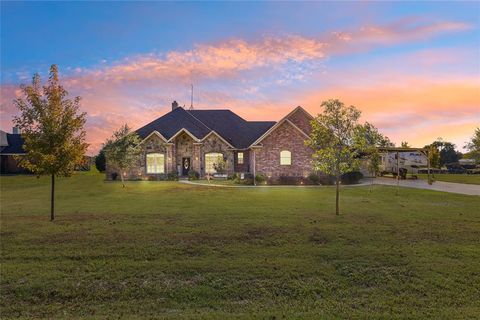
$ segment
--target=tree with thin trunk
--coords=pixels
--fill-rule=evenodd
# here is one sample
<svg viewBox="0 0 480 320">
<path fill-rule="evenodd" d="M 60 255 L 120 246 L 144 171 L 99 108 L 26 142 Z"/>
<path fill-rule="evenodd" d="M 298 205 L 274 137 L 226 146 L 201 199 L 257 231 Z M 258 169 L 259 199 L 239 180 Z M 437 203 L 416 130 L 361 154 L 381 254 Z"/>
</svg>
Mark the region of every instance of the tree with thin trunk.
<svg viewBox="0 0 480 320">
<path fill-rule="evenodd" d="M 354 146 L 362 138 L 356 136 L 358 132 L 358 122 L 361 112 L 353 106 L 347 107 L 340 101 L 336 99 L 330 99 L 322 103 L 323 113 L 318 115 L 315 119 L 311 121 L 312 131 L 310 137 L 305 144 L 313 149 L 313 164 L 314 170 L 334 175 L 336 179 L 336 214 L 339 215 L 339 205 L 340 179 L 342 174 L 358 169 L 359 165 L 359 150 Z"/>
<path fill-rule="evenodd" d="M 357 126 L 357 131 L 355 135 L 355 148 L 361 152 L 363 156 L 362 158 L 367 161 L 367 170 L 371 173 L 372 177 L 371 181 L 371 185 L 373 185 L 374 178 L 378 175 L 381 162 L 381 157 L 379 149 L 380 148 L 392 147 L 393 145 L 389 138 L 380 133 L 378 129 L 373 125 L 367 122 L 365 124 Z"/>
<path fill-rule="evenodd" d="M 129 169 L 136 165 L 139 159 L 139 156 L 142 150 L 140 144 L 141 140 L 136 132 L 132 132 L 126 123 L 119 130 L 115 131 L 112 137 L 108 139 L 103 148 L 105 154 L 107 167 L 109 166 L 118 170 L 120 174 L 123 188 L 125 188 L 124 176 Z"/>
<path fill-rule="evenodd" d="M 474 134 L 471 138 L 469 142 L 468 141 L 464 147 L 464 148 L 468 150 L 469 152 L 464 155 L 466 159 L 467 158 L 475 159 L 477 163 L 480 162 L 480 129 L 478 126 L 475 130 Z"/>
<path fill-rule="evenodd" d="M 21 113 L 13 118 L 13 122 L 21 131 L 24 142 L 23 147 L 26 154 L 17 158 L 21 166 L 38 175 L 49 175 L 51 179 L 51 221 L 55 220 L 55 178 L 61 176 L 71 176 L 76 165 L 81 163 L 88 145 L 85 141 L 86 134 L 84 127 L 86 120 L 86 113 L 79 113 L 80 97 L 76 97 L 72 100 L 67 98 L 68 92 L 60 85 L 57 65 L 51 65 L 48 83 L 42 87 L 39 75 L 35 73 L 31 85 L 21 87 L 24 98 L 15 99 L 14 103 Z"/>
</svg>

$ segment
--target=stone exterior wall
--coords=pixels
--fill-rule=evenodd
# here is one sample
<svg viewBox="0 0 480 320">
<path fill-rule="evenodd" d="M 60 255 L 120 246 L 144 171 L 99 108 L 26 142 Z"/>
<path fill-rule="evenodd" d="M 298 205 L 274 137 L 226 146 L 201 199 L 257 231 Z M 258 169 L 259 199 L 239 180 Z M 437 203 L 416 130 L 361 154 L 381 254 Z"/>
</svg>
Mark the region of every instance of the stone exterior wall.
<svg viewBox="0 0 480 320">
<path fill-rule="evenodd" d="M 291 176 L 307 176 L 312 170 L 312 151 L 309 147 L 305 146 L 304 142 L 307 138 L 297 129 L 287 122 L 284 122 L 268 135 L 261 143 L 262 147 L 255 150 L 255 158 L 256 174 L 263 174 L 268 177 Z M 291 152 L 291 165 L 280 165 L 280 151 L 287 150 Z"/>
<path fill-rule="evenodd" d="M 195 148 L 194 144 L 195 142 L 193 138 L 189 135 L 187 133 L 183 132 L 175 138 L 174 145 L 174 151 L 175 155 L 174 157 L 175 161 L 174 164 L 174 168 L 180 176 L 182 174 L 181 169 L 178 172 L 178 167 L 182 165 L 182 158 L 190 158 L 190 163 L 191 169 L 198 167 L 198 163 L 199 161 L 198 157 L 199 156 L 195 157 Z"/>
<path fill-rule="evenodd" d="M 228 175 L 233 174 L 234 170 L 234 153 L 226 143 L 215 134 L 210 134 L 203 142 L 201 149 L 201 168 L 200 172 L 201 176 L 205 176 L 205 165 L 204 167 L 205 159 L 205 154 L 215 152 L 222 153 L 224 156 L 224 160 L 226 160 L 226 170 Z"/>
<path fill-rule="evenodd" d="M 312 132 L 310 121 L 312 120 L 307 113 L 303 110 L 299 108 L 298 109 L 297 109 L 290 115 L 289 115 L 287 119 L 293 123 L 308 135 Z"/>
<path fill-rule="evenodd" d="M 137 160 L 137 165 L 122 173 L 125 180 L 147 180 L 156 176 L 156 174 L 147 174 L 146 169 L 146 155 L 149 153 L 161 153 L 165 155 L 165 174 L 172 172 L 173 170 L 172 162 L 173 158 L 173 146 L 171 143 L 167 143 L 162 139 L 156 135 L 152 135 L 142 145 L 142 151 Z M 118 169 L 110 165 L 107 158 L 106 161 L 106 180 L 112 180 L 112 174 L 117 173 L 117 180 L 121 179 L 120 175 L 121 173 Z"/>
</svg>

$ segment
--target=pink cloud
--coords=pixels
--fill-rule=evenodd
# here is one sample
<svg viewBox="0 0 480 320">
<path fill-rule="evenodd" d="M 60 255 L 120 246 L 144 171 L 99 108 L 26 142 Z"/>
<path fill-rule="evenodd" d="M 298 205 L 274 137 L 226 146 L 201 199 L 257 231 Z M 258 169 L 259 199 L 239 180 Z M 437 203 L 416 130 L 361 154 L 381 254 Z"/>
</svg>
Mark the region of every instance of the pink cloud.
<svg viewBox="0 0 480 320">
<path fill-rule="evenodd" d="M 447 22 L 432 24 L 421 23 L 417 20 L 406 20 L 387 26 L 365 26 L 356 31 L 327 33 L 314 37 L 291 35 L 261 38 L 255 41 L 246 41 L 242 39 L 232 39 L 211 44 L 196 44 L 192 50 L 133 56 L 110 65 L 103 63 L 97 69 L 73 68 L 71 74 L 61 79 L 71 94 L 82 96 L 82 109 L 88 113 L 87 129 L 90 154 L 97 152 L 101 144 L 114 130 L 124 123 L 136 128 L 167 112 L 172 100 L 189 101 L 189 84 L 193 82 L 200 87 L 195 96 L 197 106 L 212 108 L 230 108 L 245 118 L 255 120 L 277 120 L 295 106 L 301 104 L 306 106 L 314 113 L 318 112 L 317 107 L 324 98 L 339 97 L 364 109 L 366 115 L 382 121 L 380 114 L 386 110 L 391 114 L 422 110 L 431 118 L 427 113 L 450 108 L 455 104 L 469 116 L 473 111 L 473 104 L 478 102 L 472 92 L 479 87 L 469 80 L 464 83 L 451 83 L 447 81 L 436 86 L 415 83 L 415 79 L 402 77 L 398 80 L 403 87 L 373 84 L 366 84 L 364 88 L 350 87 L 346 84 L 339 85 L 338 79 L 331 80 L 333 84 L 315 92 L 288 91 L 288 83 L 303 81 L 323 71 L 320 66 L 327 56 L 367 50 L 373 46 L 421 40 L 445 32 L 460 31 L 470 27 L 464 24 Z M 11 128 L 11 117 L 16 111 L 11 102 L 18 92 L 17 86 L 3 84 L 1 102 L 1 128 Z M 262 85 L 279 86 L 287 89 L 279 94 L 267 94 L 262 91 Z M 267 74 L 276 77 L 274 83 L 265 83 Z M 356 73 L 356 78 L 369 78 L 370 74 L 363 75 Z"/>
</svg>

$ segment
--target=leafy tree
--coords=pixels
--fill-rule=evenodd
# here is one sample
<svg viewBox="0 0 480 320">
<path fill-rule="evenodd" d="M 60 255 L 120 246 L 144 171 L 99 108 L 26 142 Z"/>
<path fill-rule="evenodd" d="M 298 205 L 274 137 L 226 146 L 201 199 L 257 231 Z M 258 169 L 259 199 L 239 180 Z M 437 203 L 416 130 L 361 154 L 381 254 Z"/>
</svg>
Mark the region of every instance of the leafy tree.
<svg viewBox="0 0 480 320">
<path fill-rule="evenodd" d="M 402 141 L 401 144 L 401 148 L 410 148 L 409 143 L 405 141 Z"/>
<path fill-rule="evenodd" d="M 86 121 L 86 113 L 78 113 L 80 105 L 80 96 L 72 100 L 67 98 L 68 92 L 60 85 L 57 65 L 51 65 L 47 85 L 42 87 L 38 73 L 33 76 L 32 84 L 27 86 L 22 85 L 21 89 L 25 97 L 13 101 L 21 113 L 13 119 L 14 124 L 21 129 L 26 155 L 19 158 L 20 165 L 38 175 L 51 175 L 51 221 L 55 220 L 55 176 L 71 176 L 77 164 L 81 163 L 88 146 L 85 142 L 85 136 L 84 125 Z"/>
<path fill-rule="evenodd" d="M 381 147 L 390 147 L 393 145 L 389 139 L 389 138 L 380 133 L 376 127 L 367 122 L 363 125 L 358 125 L 356 130 L 355 139 L 355 147 L 364 154 L 364 157 L 367 161 L 367 168 L 372 175 L 372 185 L 374 177 L 378 175 L 379 171 L 379 167 L 381 163 L 381 157 L 379 149 Z"/>
<path fill-rule="evenodd" d="M 435 161 L 439 168 L 443 166 L 448 163 L 457 162 L 461 158 L 462 154 L 459 152 L 455 150 L 455 144 L 445 141 L 441 138 L 439 138 L 430 145 L 433 146 L 437 149 L 439 158 L 437 162 L 436 158 Z"/>
<path fill-rule="evenodd" d="M 104 150 L 107 162 L 108 165 L 113 167 L 120 171 L 120 174 L 123 188 L 125 188 L 124 176 L 127 170 L 136 165 L 139 156 L 142 150 L 140 146 L 141 140 L 136 132 L 132 132 L 126 123 L 108 139 L 104 146 Z"/>
<path fill-rule="evenodd" d="M 100 172 L 104 172 L 106 169 L 106 163 L 105 152 L 103 148 L 99 151 L 99 153 L 95 158 L 95 165 L 98 171 Z"/>
<path fill-rule="evenodd" d="M 440 165 L 442 166 L 448 163 L 456 162 L 460 159 L 461 155 L 461 153 L 457 152 L 455 149 L 455 144 L 448 142 L 443 142 L 443 146 L 440 151 Z"/>
<path fill-rule="evenodd" d="M 468 158 L 476 159 L 477 162 L 480 161 L 480 129 L 478 126 L 475 130 L 474 134 L 469 142 L 464 146 L 464 148 L 470 151 L 464 155 L 467 159 Z"/>
<path fill-rule="evenodd" d="M 347 107 L 340 101 L 336 99 L 330 99 L 322 103 L 323 113 L 318 115 L 311 123 L 312 131 L 310 138 L 306 141 L 306 145 L 310 146 L 314 150 L 313 159 L 314 170 L 334 175 L 336 178 L 336 214 L 339 215 L 339 191 L 340 177 L 344 173 L 358 169 L 359 165 L 359 151 L 354 145 L 360 143 L 361 138 L 357 136 L 358 132 L 358 122 L 361 112 L 353 106 Z"/>
<path fill-rule="evenodd" d="M 213 163 L 213 166 L 216 172 L 220 174 L 224 174 L 226 172 L 226 168 L 227 164 L 223 157 L 219 157 L 215 163 Z"/>
<path fill-rule="evenodd" d="M 429 145 L 427 145 L 423 148 L 426 149 L 428 152 L 428 160 L 432 168 L 439 168 L 441 167 L 440 162 L 440 153 L 437 146 L 433 143 Z"/>
</svg>

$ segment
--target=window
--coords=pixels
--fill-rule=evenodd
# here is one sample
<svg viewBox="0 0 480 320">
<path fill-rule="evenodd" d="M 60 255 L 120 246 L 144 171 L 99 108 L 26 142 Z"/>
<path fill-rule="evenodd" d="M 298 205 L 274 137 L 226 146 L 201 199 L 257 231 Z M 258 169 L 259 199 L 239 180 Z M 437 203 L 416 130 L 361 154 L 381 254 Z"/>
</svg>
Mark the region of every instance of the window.
<svg viewBox="0 0 480 320">
<path fill-rule="evenodd" d="M 160 153 L 150 153 L 146 155 L 147 169 L 147 174 L 160 174 L 165 172 L 165 158 L 164 154 Z"/>
<path fill-rule="evenodd" d="M 280 164 L 283 165 L 291 165 L 291 152 L 286 150 L 284 150 L 280 152 Z"/>
<path fill-rule="evenodd" d="M 243 152 L 238 152 L 237 155 L 237 163 L 239 164 L 243 164 L 244 162 L 244 156 Z"/>
<path fill-rule="evenodd" d="M 206 154 L 205 155 L 205 172 L 208 173 L 216 173 L 216 171 L 213 164 L 223 161 L 223 154 L 219 153 L 208 153 Z"/>
</svg>

